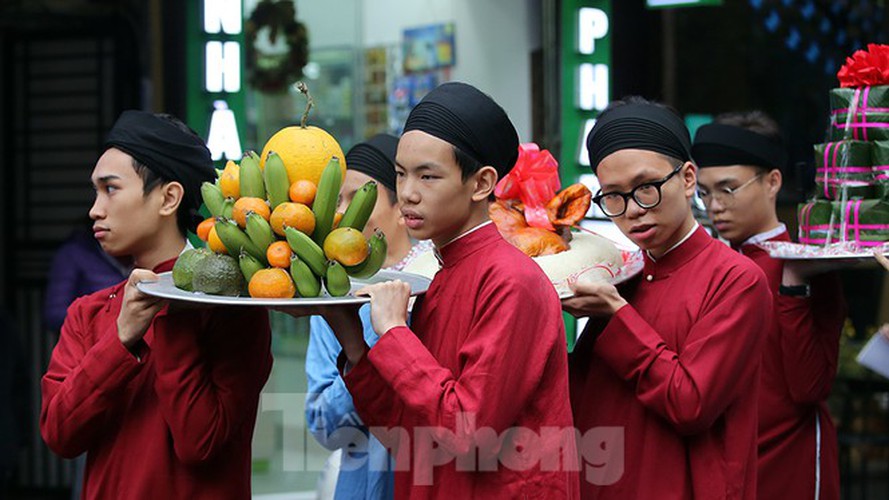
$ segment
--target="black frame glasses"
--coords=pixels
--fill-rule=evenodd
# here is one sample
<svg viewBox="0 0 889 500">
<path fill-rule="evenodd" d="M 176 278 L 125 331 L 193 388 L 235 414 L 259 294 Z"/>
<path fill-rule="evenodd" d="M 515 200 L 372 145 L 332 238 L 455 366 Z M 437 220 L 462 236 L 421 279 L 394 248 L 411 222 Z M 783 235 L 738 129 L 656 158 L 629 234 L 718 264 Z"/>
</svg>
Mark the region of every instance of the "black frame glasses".
<svg viewBox="0 0 889 500">
<path fill-rule="evenodd" d="M 662 199 L 661 192 L 661 187 L 679 172 L 686 163 L 682 163 L 674 168 L 672 172 L 663 178 L 658 180 L 644 183 L 635 187 L 629 192 L 613 192 L 603 193 L 601 191 L 592 199 L 608 218 L 613 218 L 621 216 L 627 211 L 629 198 L 633 198 L 638 206 L 644 209 L 652 209 L 659 205 Z M 648 202 L 639 199 L 639 192 L 644 189 L 646 190 L 654 188 L 656 195 L 656 200 L 652 202 Z M 616 200 L 620 198 L 623 202 L 621 211 L 609 211 L 606 207 L 607 203 L 607 199 Z"/>
</svg>

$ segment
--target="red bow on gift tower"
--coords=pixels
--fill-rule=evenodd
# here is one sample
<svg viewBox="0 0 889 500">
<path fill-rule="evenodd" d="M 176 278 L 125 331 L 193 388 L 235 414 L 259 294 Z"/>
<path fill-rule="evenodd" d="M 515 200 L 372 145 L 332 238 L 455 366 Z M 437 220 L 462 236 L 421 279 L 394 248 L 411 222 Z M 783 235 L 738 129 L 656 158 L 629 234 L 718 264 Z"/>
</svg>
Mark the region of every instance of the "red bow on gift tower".
<svg viewBox="0 0 889 500">
<path fill-rule="evenodd" d="M 546 205 L 561 188 L 558 172 L 558 164 L 551 154 L 546 150 L 541 151 L 535 143 L 522 143 L 519 148 L 519 155 L 515 165 L 508 175 L 499 181 L 495 189 L 495 196 L 500 199 L 520 199 L 524 207 L 524 214 L 528 225 L 549 230 L 554 230 L 546 211 Z"/>
<path fill-rule="evenodd" d="M 869 86 L 889 85 L 889 45 L 869 44 L 866 50 L 858 50 L 852 56 L 847 58 L 845 63 L 836 75 L 842 87 L 853 88 Z"/>
</svg>

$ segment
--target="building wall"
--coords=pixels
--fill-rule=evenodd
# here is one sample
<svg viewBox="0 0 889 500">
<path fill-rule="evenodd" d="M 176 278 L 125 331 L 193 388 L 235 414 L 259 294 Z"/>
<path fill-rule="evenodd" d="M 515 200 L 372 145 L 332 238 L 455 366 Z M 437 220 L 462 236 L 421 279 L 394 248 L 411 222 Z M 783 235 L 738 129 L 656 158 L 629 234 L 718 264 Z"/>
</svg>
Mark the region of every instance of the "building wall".
<svg viewBox="0 0 889 500">
<path fill-rule="evenodd" d="M 361 0 L 363 7 L 363 42 L 365 46 L 393 45 L 400 42 L 402 31 L 406 28 L 454 21 L 456 33 L 456 64 L 451 73 L 451 79 L 471 83 L 489 94 L 504 107 L 516 126 L 521 141 L 531 140 L 531 79 L 530 52 L 540 45 L 539 19 L 532 19 L 533 6 L 540 0 Z"/>
</svg>

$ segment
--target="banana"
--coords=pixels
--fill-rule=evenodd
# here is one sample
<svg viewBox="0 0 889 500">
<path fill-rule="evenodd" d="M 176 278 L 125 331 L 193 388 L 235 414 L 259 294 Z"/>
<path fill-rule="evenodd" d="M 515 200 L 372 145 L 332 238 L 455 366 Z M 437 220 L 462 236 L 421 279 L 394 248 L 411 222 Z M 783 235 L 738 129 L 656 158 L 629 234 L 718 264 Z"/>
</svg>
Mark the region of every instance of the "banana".
<svg viewBox="0 0 889 500">
<path fill-rule="evenodd" d="M 247 213 L 246 220 L 246 233 L 252 242 L 262 251 L 267 251 L 268 247 L 275 241 L 275 236 L 269 223 L 260 215 L 252 211 Z"/>
<path fill-rule="evenodd" d="M 228 251 L 229 255 L 240 255 L 241 251 L 245 251 L 265 265 L 267 265 L 266 255 L 264 250 L 260 250 L 238 226 L 233 220 L 224 218 L 218 218 L 215 226 L 217 235 Z"/>
<path fill-rule="evenodd" d="M 292 227 L 285 227 L 285 233 L 287 241 L 291 248 L 298 257 L 307 264 L 310 269 L 319 277 L 324 276 L 327 271 L 327 261 L 321 248 L 308 236 L 304 233 Z"/>
<path fill-rule="evenodd" d="M 223 199 L 223 203 L 220 216 L 226 218 L 231 218 L 232 216 L 233 208 L 236 200 L 231 197 Z"/>
<path fill-rule="evenodd" d="M 338 227 L 351 227 L 359 231 L 363 231 L 365 226 L 373 211 L 375 206 L 378 194 L 378 188 L 376 182 L 370 181 L 357 190 L 342 218 L 339 223 Z"/>
<path fill-rule="evenodd" d="M 349 277 L 342 265 L 334 260 L 328 263 L 327 271 L 324 280 L 325 287 L 329 294 L 334 297 L 338 297 L 345 296 L 351 289 L 351 285 Z"/>
<path fill-rule="evenodd" d="M 280 156 L 270 150 L 265 165 L 264 174 L 266 190 L 268 194 L 270 205 L 272 210 L 280 204 L 286 202 L 290 202 L 289 195 L 290 182 L 286 168 Z"/>
<path fill-rule="evenodd" d="M 260 157 L 256 152 L 252 150 L 248 150 L 245 154 L 250 156 L 253 160 L 257 162 L 257 164 L 260 164 Z"/>
<path fill-rule="evenodd" d="M 308 298 L 320 296 L 321 291 L 321 279 L 317 276 L 314 273 L 304 261 L 300 260 L 298 256 L 294 255 L 291 260 L 290 272 L 297 289 L 299 296 Z"/>
<path fill-rule="evenodd" d="M 220 176 L 221 178 L 223 171 L 223 169 L 215 169 L 216 173 L 217 173 L 217 177 L 215 181 L 217 184 Z"/>
<path fill-rule="evenodd" d="M 256 272 L 266 268 L 263 264 L 248 253 L 244 251 L 242 251 L 239 256 L 239 266 L 246 281 L 248 284 Z"/>
<path fill-rule="evenodd" d="M 263 174 L 259 167 L 259 163 L 248 154 L 244 154 L 240 164 L 240 197 L 253 197 L 265 199 L 266 195 L 266 190 L 264 185 Z"/>
<path fill-rule="evenodd" d="M 366 279 L 375 275 L 382 267 L 385 261 L 387 254 L 387 241 L 383 232 L 377 229 L 374 234 L 369 240 L 369 252 L 367 258 L 360 264 L 356 266 L 345 267 L 347 274 L 350 276 L 361 279 Z"/>
<path fill-rule="evenodd" d="M 215 217 L 222 215 L 222 210 L 224 201 L 224 197 L 218 185 L 208 182 L 203 182 L 201 186 L 201 193 L 204 203 L 212 216 Z"/>
<path fill-rule="evenodd" d="M 312 238 L 319 245 L 323 245 L 324 241 L 332 228 L 342 180 L 342 175 L 340 167 L 340 160 L 333 156 L 323 171 L 317 186 L 316 196 L 311 209 L 315 215 L 316 223 Z"/>
</svg>

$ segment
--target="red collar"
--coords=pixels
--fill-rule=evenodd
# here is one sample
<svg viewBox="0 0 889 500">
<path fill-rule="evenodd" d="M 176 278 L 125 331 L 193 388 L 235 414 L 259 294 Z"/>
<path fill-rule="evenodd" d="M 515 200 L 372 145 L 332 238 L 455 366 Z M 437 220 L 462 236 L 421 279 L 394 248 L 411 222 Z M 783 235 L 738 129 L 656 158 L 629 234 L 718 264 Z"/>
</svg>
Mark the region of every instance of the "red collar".
<svg viewBox="0 0 889 500">
<path fill-rule="evenodd" d="M 656 261 L 649 257 L 648 252 L 643 252 L 644 260 L 643 279 L 650 281 L 667 277 L 692 259 L 711 244 L 719 244 L 704 228 L 699 226 L 697 230 L 683 243 Z"/>
<path fill-rule="evenodd" d="M 446 245 L 440 250 L 436 250 L 443 268 L 447 268 L 452 267 L 465 258 L 477 252 L 502 238 L 495 224 L 491 223 L 484 226 Z"/>
</svg>

